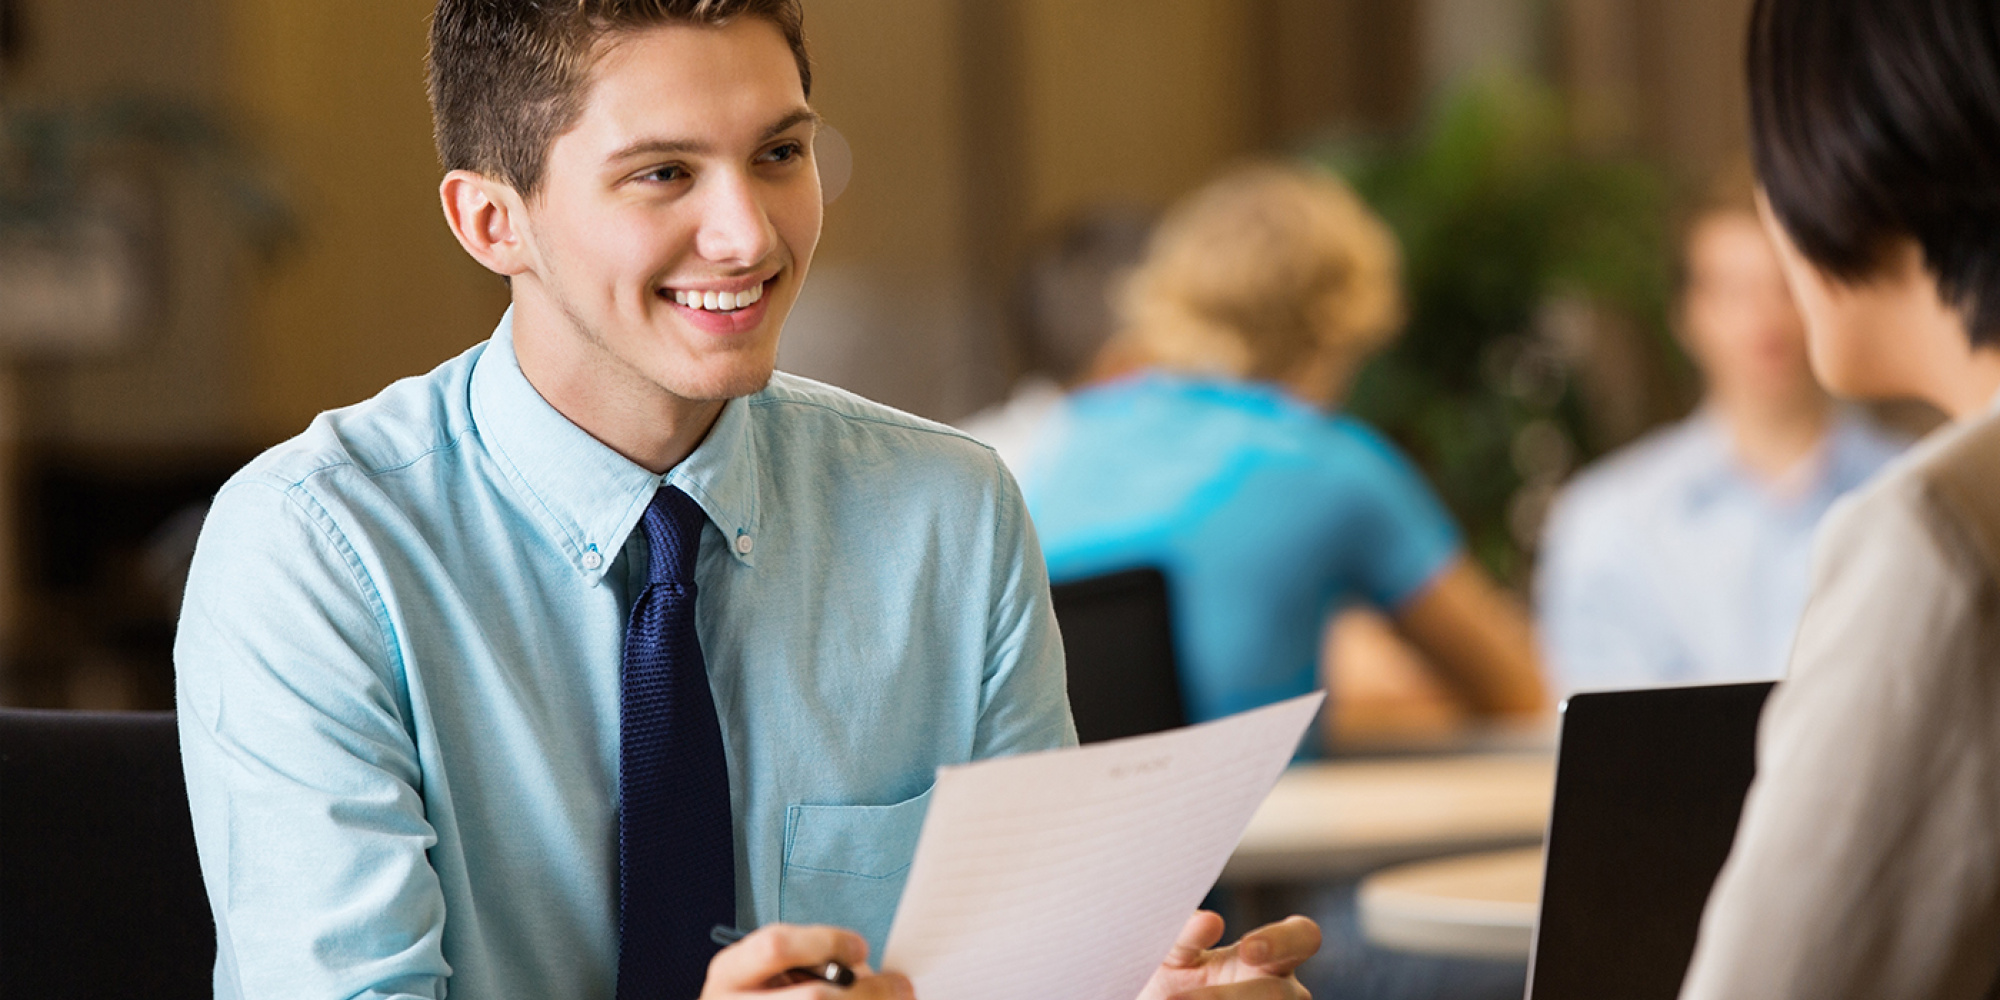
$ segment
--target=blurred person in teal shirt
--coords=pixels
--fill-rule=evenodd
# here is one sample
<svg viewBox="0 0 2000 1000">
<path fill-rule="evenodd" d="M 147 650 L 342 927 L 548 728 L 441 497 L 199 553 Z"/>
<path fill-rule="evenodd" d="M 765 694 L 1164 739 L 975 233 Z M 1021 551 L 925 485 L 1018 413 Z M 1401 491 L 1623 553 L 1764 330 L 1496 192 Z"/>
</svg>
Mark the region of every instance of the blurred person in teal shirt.
<svg viewBox="0 0 2000 1000">
<path fill-rule="evenodd" d="M 1265 163 L 1237 170 L 1211 183 L 1167 214 L 1122 299 L 1122 330 L 1107 349 L 1127 373 L 1078 391 L 1048 420 L 1035 447 L 1018 469 L 1053 581 L 1069 581 L 1141 566 L 1159 568 L 1168 580 L 1183 693 L 1191 718 L 1206 720 L 1309 691 L 1317 685 L 1320 641 L 1330 615 L 1354 602 L 1382 609 L 1446 682 L 1479 711 L 1530 714 L 1544 703 L 1525 618 L 1465 557 L 1457 527 L 1414 466 L 1375 430 L 1333 411 L 1362 360 L 1389 340 L 1400 324 L 1399 252 L 1392 235 L 1343 183 L 1325 172 Z"/>
</svg>

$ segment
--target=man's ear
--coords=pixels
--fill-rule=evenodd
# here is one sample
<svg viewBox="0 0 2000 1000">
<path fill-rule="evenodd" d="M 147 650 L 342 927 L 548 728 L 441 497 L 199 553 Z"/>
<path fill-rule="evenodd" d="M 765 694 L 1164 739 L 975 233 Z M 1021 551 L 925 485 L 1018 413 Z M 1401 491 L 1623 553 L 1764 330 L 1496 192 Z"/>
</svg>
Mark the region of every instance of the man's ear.
<svg viewBox="0 0 2000 1000">
<path fill-rule="evenodd" d="M 525 236 L 526 208 L 518 193 L 509 185 L 473 171 L 458 169 L 447 173 L 440 185 L 440 197 L 446 221 L 460 244 L 474 259 L 492 271 L 510 278 L 530 269 L 531 255 Z"/>
</svg>

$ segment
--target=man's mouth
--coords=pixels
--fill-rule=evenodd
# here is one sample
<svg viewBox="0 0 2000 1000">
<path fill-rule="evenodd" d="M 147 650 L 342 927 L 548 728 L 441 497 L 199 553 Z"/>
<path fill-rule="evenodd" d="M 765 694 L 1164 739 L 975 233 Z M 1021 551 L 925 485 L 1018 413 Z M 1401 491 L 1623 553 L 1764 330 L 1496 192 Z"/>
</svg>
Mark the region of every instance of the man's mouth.
<svg viewBox="0 0 2000 1000">
<path fill-rule="evenodd" d="M 765 283 L 760 283 L 740 292 L 668 289 L 674 302 L 687 308 L 712 312 L 732 312 L 749 307 L 762 299 L 765 291 Z"/>
</svg>

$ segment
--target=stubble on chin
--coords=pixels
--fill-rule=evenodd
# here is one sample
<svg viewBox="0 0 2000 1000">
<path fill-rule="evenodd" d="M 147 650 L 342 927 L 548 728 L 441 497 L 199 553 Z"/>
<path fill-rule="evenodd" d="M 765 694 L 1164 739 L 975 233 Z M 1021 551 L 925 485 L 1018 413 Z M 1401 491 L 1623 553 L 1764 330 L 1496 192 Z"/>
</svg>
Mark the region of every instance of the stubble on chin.
<svg viewBox="0 0 2000 1000">
<path fill-rule="evenodd" d="M 685 391 L 676 393 L 688 399 L 709 402 L 725 402 L 732 399 L 756 394 L 767 387 L 774 375 L 775 363 L 764 363 L 755 371 L 735 372 L 707 384 L 687 386 Z"/>
<path fill-rule="evenodd" d="M 775 373 L 778 349 L 775 339 L 768 342 L 744 344 L 706 354 L 671 352 L 674 356 L 660 358 L 660 369 L 652 373 L 654 381 L 671 393 L 693 401 L 721 402 L 758 393 L 767 387 Z"/>
<path fill-rule="evenodd" d="M 615 382 L 632 382 L 628 390 L 646 391 L 648 387 L 691 402 L 722 402 L 763 391 L 775 373 L 777 344 L 748 346 L 709 357 L 683 353 L 685 347 L 669 347 L 658 352 L 634 351 L 639 346 L 628 339 L 621 350 L 614 339 L 565 305 L 562 310 L 576 338 L 587 344 L 599 360 L 599 370 Z"/>
</svg>

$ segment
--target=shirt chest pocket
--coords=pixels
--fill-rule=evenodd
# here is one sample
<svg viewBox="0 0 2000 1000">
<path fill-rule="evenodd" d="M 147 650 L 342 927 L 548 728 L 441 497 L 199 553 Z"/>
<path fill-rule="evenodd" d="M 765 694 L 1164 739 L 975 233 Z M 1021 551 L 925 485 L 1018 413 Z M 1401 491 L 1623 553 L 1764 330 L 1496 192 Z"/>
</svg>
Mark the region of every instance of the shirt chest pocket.
<svg viewBox="0 0 2000 1000">
<path fill-rule="evenodd" d="M 911 864 L 930 796 L 930 790 L 893 805 L 792 805 L 787 809 L 784 858 L 779 893 L 779 919 L 785 923 L 838 925 L 849 928 L 869 939 L 871 964 L 878 962 Z"/>
</svg>

